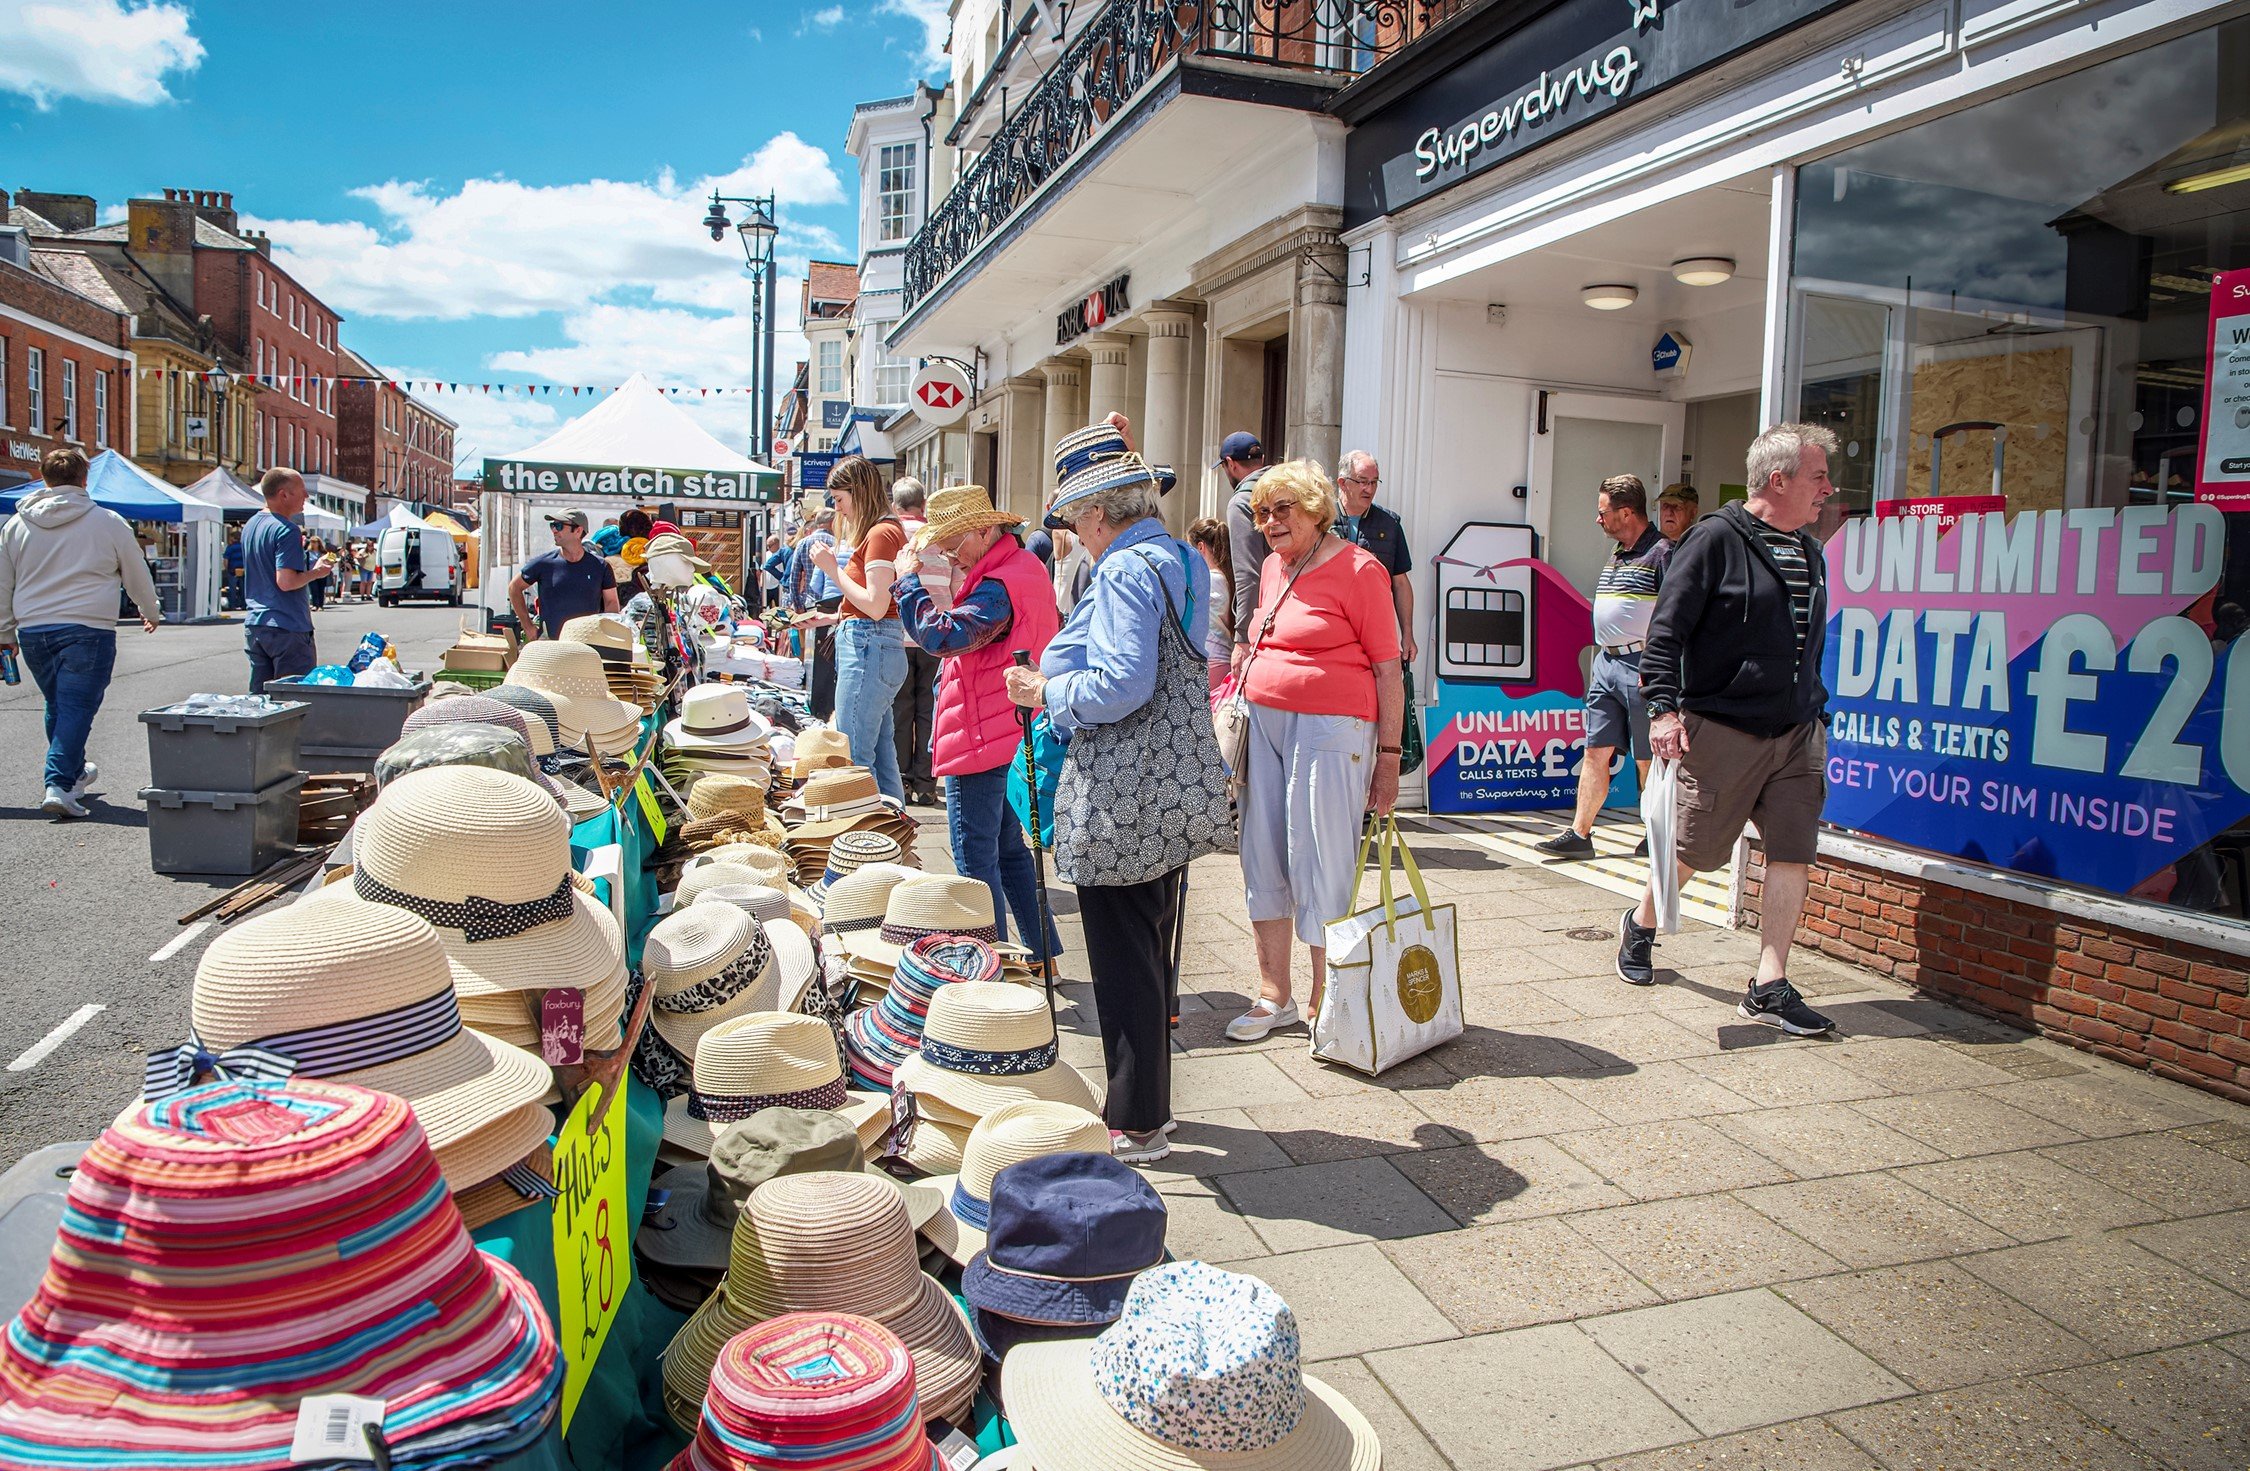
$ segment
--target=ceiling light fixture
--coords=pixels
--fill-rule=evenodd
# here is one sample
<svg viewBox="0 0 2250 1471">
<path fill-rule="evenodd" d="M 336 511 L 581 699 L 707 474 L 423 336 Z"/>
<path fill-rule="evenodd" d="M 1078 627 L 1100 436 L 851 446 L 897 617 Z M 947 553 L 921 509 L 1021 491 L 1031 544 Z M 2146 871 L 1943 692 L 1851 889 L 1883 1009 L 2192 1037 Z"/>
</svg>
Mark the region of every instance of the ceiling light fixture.
<svg viewBox="0 0 2250 1471">
<path fill-rule="evenodd" d="M 1636 286 L 1628 284 L 1599 284 L 1583 287 L 1582 300 L 1586 306 L 1597 310 L 1610 311 L 1620 310 L 1631 306 L 1637 301 L 1638 293 Z"/>
<path fill-rule="evenodd" d="M 1732 278 L 1736 272 L 1736 262 L 1731 258 L 1711 256 L 1686 258 L 1673 262 L 1671 268 L 1672 276 L 1682 284 L 1701 287 L 1720 284 Z"/>
<path fill-rule="evenodd" d="M 2194 193 L 2231 184 L 2250 181 L 2250 162 L 2193 174 L 2165 183 L 2163 187 L 2164 192 L 2174 194 Z"/>
</svg>

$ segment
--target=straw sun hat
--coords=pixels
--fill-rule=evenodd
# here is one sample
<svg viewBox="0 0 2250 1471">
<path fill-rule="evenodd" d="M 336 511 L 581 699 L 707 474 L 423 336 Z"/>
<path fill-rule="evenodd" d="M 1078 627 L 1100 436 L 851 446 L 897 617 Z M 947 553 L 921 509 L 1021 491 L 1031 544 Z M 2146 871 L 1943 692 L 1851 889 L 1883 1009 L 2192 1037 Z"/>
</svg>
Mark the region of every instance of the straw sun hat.
<svg viewBox="0 0 2250 1471">
<path fill-rule="evenodd" d="M 947 1207 L 921 1228 L 925 1237 L 958 1264 L 966 1265 L 984 1246 L 991 1217 L 994 1177 L 1010 1166 L 1050 1155 L 1085 1152 L 1109 1158 L 1112 1146 L 1108 1127 L 1098 1115 L 1074 1105 L 1027 1098 L 1008 1103 L 984 1117 L 970 1132 L 959 1173 L 929 1178 L 923 1185 L 944 1195 Z"/>
<path fill-rule="evenodd" d="M 966 485 L 946 488 L 929 494 L 925 507 L 927 523 L 915 533 L 911 543 L 918 552 L 934 543 L 967 533 L 995 526 L 1018 527 L 1024 525 L 1024 518 L 996 509 L 986 487 Z"/>
<path fill-rule="evenodd" d="M 759 874 L 758 882 L 771 886 L 779 886 L 787 882 L 791 870 L 780 850 L 755 843 L 737 842 L 720 845 L 695 855 L 683 867 L 683 876 L 715 863 L 731 863 L 750 868 Z"/>
<path fill-rule="evenodd" d="M 903 949 L 917 939 L 936 934 L 956 935 L 994 942 L 998 936 L 991 889 L 981 880 L 953 875 L 914 873 L 887 892 L 882 919 L 877 926 L 840 927 L 831 919 L 826 926 L 830 931 L 842 928 L 841 943 L 852 955 L 894 965 Z"/>
<path fill-rule="evenodd" d="M 150 1054 L 143 1096 L 164 1099 L 191 1085 L 200 1062 L 233 1076 L 326 1078 L 398 1095 L 410 1101 L 451 1188 L 462 1190 L 499 1175 L 545 1143 L 554 1121 L 539 1101 L 553 1084 L 550 1069 L 537 1055 L 462 1028 L 444 947 L 432 927 L 411 913 L 341 893 L 246 920 L 220 933 L 199 960 L 191 998 L 191 1032 L 185 1045 Z"/>
<path fill-rule="evenodd" d="M 876 1321 L 904 1341 L 913 1359 L 924 1417 L 960 1420 L 972 1403 L 981 1375 L 981 1361 L 965 1317 L 945 1288 L 920 1270 L 915 1232 L 905 1200 L 896 1184 L 863 1173 L 815 1172 L 777 1178 L 754 1190 L 733 1238 L 729 1271 L 719 1291 L 684 1325 L 663 1356 L 666 1408 L 684 1431 L 696 1425 L 718 1352 L 728 1339 L 755 1323 L 797 1311 L 845 1311 Z"/>
<path fill-rule="evenodd" d="M 669 1463 L 668 1471 L 929 1471 L 938 1466 L 917 1399 L 915 1365 L 906 1344 L 877 1322 L 847 1313 L 794 1313 L 752 1326 L 730 1338 L 718 1356 L 692 1444 Z"/>
<path fill-rule="evenodd" d="M 1077 1070 L 1059 1060 L 1054 1019 L 1041 990 L 1006 982 L 974 981 L 939 987 L 931 1001 L 919 1049 L 899 1064 L 893 1086 L 935 1100 L 980 1119 L 1008 1102 L 1029 1097 L 1070 1104 L 1093 1112 L 1099 1105 L 1090 1084 Z"/>
<path fill-rule="evenodd" d="M 802 781 L 814 773 L 852 764 L 852 739 L 833 726 L 816 724 L 798 732 L 789 752 L 789 780 Z"/>
<path fill-rule="evenodd" d="M 875 1095 L 848 1091 L 833 1028 L 815 1017 L 768 1011 L 732 1017 L 705 1032 L 695 1045 L 691 1090 L 667 1104 L 661 1137 L 677 1156 L 707 1157 L 723 1126 L 769 1107 L 816 1108 L 840 1113 L 863 1139 L 879 1138 L 888 1121 L 888 1101 Z"/>
<path fill-rule="evenodd" d="M 763 884 L 726 884 L 704 889 L 695 896 L 691 909 L 721 906 L 736 908 L 762 927 L 773 950 L 777 984 L 777 998 L 769 1010 L 796 1011 L 818 970 L 818 958 L 811 939 L 796 921 L 793 901 L 783 890 Z"/>
<path fill-rule="evenodd" d="M 641 969 L 651 991 L 650 1025 L 677 1051 L 691 1058 L 703 1034 L 738 1015 L 779 1009 L 780 984 L 773 945 L 767 931 L 746 912 L 732 905 L 688 905 L 660 920 L 646 936 Z"/>
<path fill-rule="evenodd" d="M 502 684 L 528 688 L 546 697 L 555 707 L 564 746 L 579 746 L 589 737 L 604 754 L 618 749 L 619 734 L 629 747 L 641 715 L 639 707 L 616 699 L 610 691 L 599 655 L 588 645 L 557 640 L 537 640 L 523 649 Z"/>
<path fill-rule="evenodd" d="M 899 810 L 883 799 L 872 772 L 859 766 L 820 772 L 809 779 L 799 793 L 783 806 L 783 818 L 793 842 L 832 837 L 860 825 L 866 818 L 892 816 Z"/>
<path fill-rule="evenodd" d="M 772 733 L 772 724 L 750 704 L 746 689 L 725 683 L 693 686 L 681 698 L 680 715 L 665 726 L 666 743 L 675 748 L 731 750 L 762 750 Z"/>
<path fill-rule="evenodd" d="M 1039 1471 L 1184 1471 L 1222 1466 L 1231 1471 L 1377 1471 L 1381 1463 L 1380 1442 L 1366 1419 L 1336 1390 L 1301 1371 L 1299 1331 L 1292 1312 L 1273 1289 L 1257 1279 L 1191 1261 L 1157 1267 L 1134 1280 L 1119 1320 L 1095 1338 L 1024 1344 L 1008 1352 L 1004 1370 L 1010 1426 Z"/>
</svg>

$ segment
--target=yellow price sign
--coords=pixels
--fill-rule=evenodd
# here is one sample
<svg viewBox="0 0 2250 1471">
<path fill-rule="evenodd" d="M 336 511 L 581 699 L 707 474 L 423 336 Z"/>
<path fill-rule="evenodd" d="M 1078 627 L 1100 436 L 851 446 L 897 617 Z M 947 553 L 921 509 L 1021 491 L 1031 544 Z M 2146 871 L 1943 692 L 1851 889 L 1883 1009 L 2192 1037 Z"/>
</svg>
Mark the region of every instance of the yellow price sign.
<svg viewBox="0 0 2250 1471">
<path fill-rule="evenodd" d="M 635 781 L 634 793 L 650 827 L 655 845 L 662 846 L 667 834 L 667 826 L 654 792 L 648 773 L 644 770 Z"/>
<path fill-rule="evenodd" d="M 566 1364 L 561 1423 L 567 1429 L 611 1327 L 629 1281 L 631 1225 L 626 1218 L 626 1161 L 625 1110 L 596 1083 L 580 1098 L 558 1136 L 553 1158 L 554 1180 L 560 1192 L 553 1205 L 553 1245 L 558 1278 L 561 1344 Z"/>
</svg>

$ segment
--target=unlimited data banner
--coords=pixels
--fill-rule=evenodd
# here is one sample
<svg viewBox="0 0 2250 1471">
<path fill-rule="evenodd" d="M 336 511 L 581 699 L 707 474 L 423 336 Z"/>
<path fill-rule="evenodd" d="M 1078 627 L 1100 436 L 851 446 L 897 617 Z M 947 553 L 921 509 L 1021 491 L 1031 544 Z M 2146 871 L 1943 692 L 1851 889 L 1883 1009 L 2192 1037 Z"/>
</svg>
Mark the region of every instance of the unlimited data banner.
<svg viewBox="0 0 2250 1471">
<path fill-rule="evenodd" d="M 2250 662 L 2235 657 L 2246 612 L 2214 597 L 2225 563 L 2225 517 L 2212 505 L 2191 504 L 1965 514 L 1946 527 L 1937 516 L 1851 521 L 1829 542 L 1829 822 L 1945 854 L 2114 892 L 2168 897 L 2183 875 L 2172 866 L 2250 813 Z"/>
</svg>

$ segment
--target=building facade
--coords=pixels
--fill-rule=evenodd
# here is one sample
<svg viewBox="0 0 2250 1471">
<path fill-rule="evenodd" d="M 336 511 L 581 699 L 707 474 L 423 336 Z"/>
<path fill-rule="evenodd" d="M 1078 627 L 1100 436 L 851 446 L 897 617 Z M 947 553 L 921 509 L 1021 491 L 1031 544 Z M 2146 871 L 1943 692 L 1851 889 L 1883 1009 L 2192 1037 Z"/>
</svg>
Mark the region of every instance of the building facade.
<svg viewBox="0 0 2250 1471">
<path fill-rule="evenodd" d="M 72 445 L 93 456 L 108 448 L 132 454 L 134 380 L 129 318 L 101 278 L 80 271 L 75 256 L 32 247 L 29 233 L 19 225 L 0 226 L 0 452 L 0 469 L 10 472 L 6 484 L 39 477 L 39 461 L 48 450 Z"/>
<path fill-rule="evenodd" d="M 1608 549 L 1591 519 L 1596 485 L 1612 472 L 1697 486 L 1705 512 L 1744 493 L 1744 451 L 1761 424 L 1806 419 L 1837 431 L 1836 494 L 1818 531 L 1830 544 L 1828 807 L 1803 940 L 2070 1042 L 2250 1099 L 2248 763 L 2230 759 L 2230 733 L 2250 712 L 2231 657 L 2250 618 L 2250 385 L 2224 345 L 2249 319 L 2250 228 L 2250 26 L 2237 6 L 2119 0 L 1949 4 L 1576 0 L 1548 9 L 1480 7 L 1375 71 L 1336 100 L 1346 122 L 1344 441 L 1379 452 L 1389 501 L 1428 550 L 1474 522 L 1530 527 L 1542 559 L 1583 588 Z M 1463 642 L 1484 611 L 1422 559 L 1425 666 Z M 1726 903 L 1754 924 L 1761 869 L 1755 843 L 1739 848 Z"/>
<path fill-rule="evenodd" d="M 849 422 L 853 398 L 851 363 L 852 312 L 860 289 L 857 270 L 847 262 L 811 261 L 800 295 L 800 329 L 807 343 L 803 436 L 805 453 L 822 456 L 833 452 L 839 435 Z"/>
<path fill-rule="evenodd" d="M 402 395 L 401 410 L 406 459 L 403 465 L 407 498 L 422 502 L 443 503 L 450 497 L 453 480 L 456 423 L 410 395 Z"/>
<path fill-rule="evenodd" d="M 954 152 L 939 140 L 951 117 L 952 90 L 919 84 L 912 94 L 857 105 L 844 147 L 859 166 L 859 287 L 852 314 L 849 373 L 856 424 L 853 447 L 900 474 L 911 474 L 933 487 L 966 479 L 960 437 L 918 420 L 908 404 L 908 390 L 917 362 L 887 341 L 904 310 L 904 263 L 909 248 L 925 219 L 932 188 L 943 186 Z"/>
</svg>

